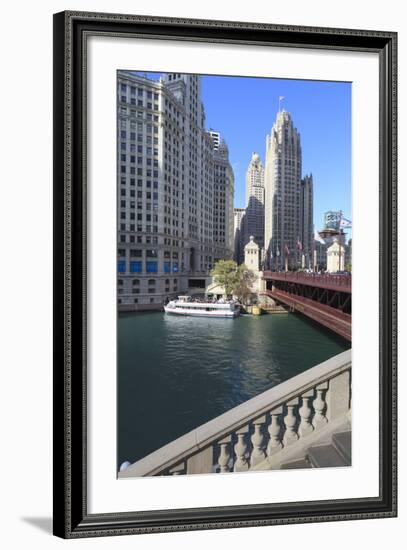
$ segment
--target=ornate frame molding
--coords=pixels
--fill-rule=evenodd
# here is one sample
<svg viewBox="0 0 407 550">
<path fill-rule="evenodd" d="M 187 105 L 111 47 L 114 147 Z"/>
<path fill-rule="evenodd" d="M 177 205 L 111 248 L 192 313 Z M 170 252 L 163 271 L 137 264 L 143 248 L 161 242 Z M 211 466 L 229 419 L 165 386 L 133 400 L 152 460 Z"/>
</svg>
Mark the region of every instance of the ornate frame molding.
<svg viewBox="0 0 407 550">
<path fill-rule="evenodd" d="M 397 514 L 397 34 L 392 32 L 188 19 L 68 11 L 54 15 L 54 535 L 66 538 L 253 526 L 392 517 Z M 86 89 L 87 37 L 101 34 L 120 37 L 135 37 L 214 42 L 375 52 L 379 54 L 380 64 L 380 309 L 380 399 L 381 413 L 380 436 L 380 496 L 375 498 L 202 508 L 91 515 L 87 513 L 86 418 L 87 411 L 86 394 L 86 300 L 87 296 L 86 249 Z"/>
</svg>

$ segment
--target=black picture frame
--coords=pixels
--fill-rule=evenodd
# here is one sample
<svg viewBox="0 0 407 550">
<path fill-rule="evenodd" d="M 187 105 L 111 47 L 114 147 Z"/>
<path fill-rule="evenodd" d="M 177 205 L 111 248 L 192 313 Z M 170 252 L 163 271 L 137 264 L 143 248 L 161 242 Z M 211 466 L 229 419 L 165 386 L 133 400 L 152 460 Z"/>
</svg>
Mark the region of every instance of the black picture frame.
<svg viewBox="0 0 407 550">
<path fill-rule="evenodd" d="M 396 322 L 397 282 L 396 222 L 397 134 L 397 34 L 393 32 L 292 26 L 205 20 L 198 20 L 66 11 L 54 15 L 54 328 L 54 535 L 66 538 L 269 525 L 295 523 L 393 517 L 397 515 L 396 379 L 397 343 Z M 357 498 L 338 500 L 149 511 L 126 513 L 89 514 L 87 510 L 87 427 L 86 302 L 87 298 L 86 241 L 86 46 L 88 36 L 99 34 L 122 37 L 134 35 L 167 39 L 245 44 L 299 48 L 374 52 L 379 55 L 380 65 L 379 115 L 380 121 L 379 167 L 380 288 L 379 292 L 380 326 L 379 370 L 380 374 L 380 495 L 376 498 Z"/>
</svg>

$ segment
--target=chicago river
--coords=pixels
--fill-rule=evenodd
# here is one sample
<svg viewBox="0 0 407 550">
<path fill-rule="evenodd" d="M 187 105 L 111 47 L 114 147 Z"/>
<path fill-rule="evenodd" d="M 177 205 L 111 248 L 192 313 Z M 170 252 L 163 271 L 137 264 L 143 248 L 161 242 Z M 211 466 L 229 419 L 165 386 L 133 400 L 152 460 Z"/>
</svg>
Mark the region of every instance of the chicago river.
<svg viewBox="0 0 407 550">
<path fill-rule="evenodd" d="M 299 315 L 291 314 L 254 316 L 248 315 L 233 319 L 215 319 L 169 316 L 161 312 L 121 314 L 118 320 L 118 465 L 127 460 L 134 462 L 200 425 L 268 389 L 349 348 L 350 343 Z"/>
</svg>

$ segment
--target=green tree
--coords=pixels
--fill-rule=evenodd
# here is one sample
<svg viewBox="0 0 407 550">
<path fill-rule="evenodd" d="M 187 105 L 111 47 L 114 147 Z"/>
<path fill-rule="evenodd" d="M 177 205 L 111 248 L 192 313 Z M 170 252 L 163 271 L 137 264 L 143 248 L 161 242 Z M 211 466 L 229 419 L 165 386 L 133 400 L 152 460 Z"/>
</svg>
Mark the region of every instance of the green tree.
<svg viewBox="0 0 407 550">
<path fill-rule="evenodd" d="M 253 293 L 252 286 L 255 280 L 255 274 L 250 270 L 243 264 L 238 267 L 238 273 L 237 282 L 233 290 L 233 294 L 237 296 L 238 300 L 243 304 L 246 304 Z"/>
<path fill-rule="evenodd" d="M 237 271 L 238 267 L 235 261 L 231 260 L 218 260 L 210 273 L 216 283 L 224 288 L 227 296 L 231 296 L 234 288 L 237 282 Z"/>
<path fill-rule="evenodd" d="M 251 286 L 255 277 L 254 273 L 246 268 L 244 264 L 238 266 L 236 262 L 232 260 L 219 260 L 215 265 L 211 273 L 214 281 L 225 289 L 225 293 L 228 298 L 234 294 L 235 294 L 242 303 L 246 302 L 252 293 Z"/>
<path fill-rule="evenodd" d="M 345 270 L 351 272 L 352 270 L 352 261 L 351 263 L 350 261 L 346 263 L 345 266 Z"/>
</svg>

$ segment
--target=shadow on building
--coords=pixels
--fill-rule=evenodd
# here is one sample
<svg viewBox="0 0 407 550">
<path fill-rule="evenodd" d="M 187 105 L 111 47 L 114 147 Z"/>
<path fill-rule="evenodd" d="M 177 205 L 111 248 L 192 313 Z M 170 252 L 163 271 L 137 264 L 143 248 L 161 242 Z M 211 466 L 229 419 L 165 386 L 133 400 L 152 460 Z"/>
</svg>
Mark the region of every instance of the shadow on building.
<svg viewBox="0 0 407 550">
<path fill-rule="evenodd" d="M 234 245 L 234 259 L 239 265 L 244 263 L 244 251 L 245 247 L 250 241 L 250 236 L 254 237 L 254 241 L 258 244 L 261 252 L 261 262 L 264 258 L 264 204 L 255 197 L 251 195 L 248 205 L 244 210 L 243 216 L 241 216 L 239 225 L 235 226 Z"/>
</svg>

